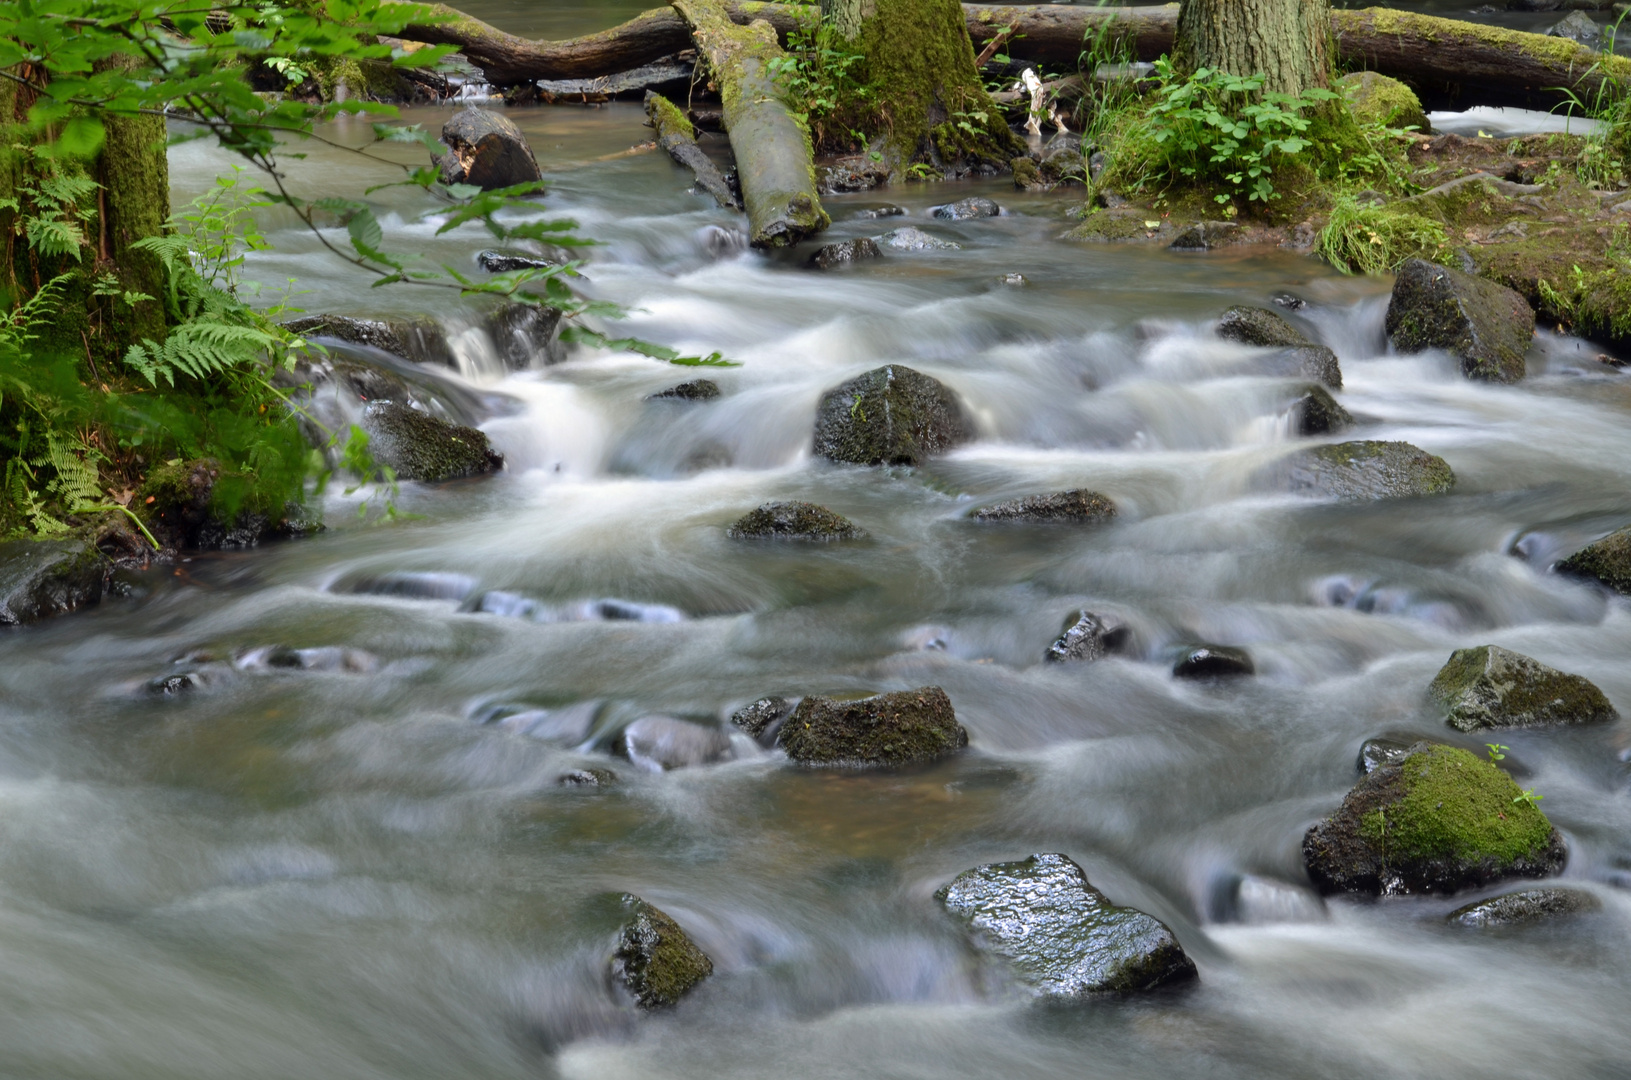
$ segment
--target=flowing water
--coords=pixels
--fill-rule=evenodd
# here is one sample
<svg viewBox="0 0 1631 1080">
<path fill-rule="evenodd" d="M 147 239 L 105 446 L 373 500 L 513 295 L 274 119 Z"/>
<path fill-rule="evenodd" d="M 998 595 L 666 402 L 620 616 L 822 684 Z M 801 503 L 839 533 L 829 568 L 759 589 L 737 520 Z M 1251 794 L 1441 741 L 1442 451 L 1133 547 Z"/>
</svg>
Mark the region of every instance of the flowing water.
<svg viewBox="0 0 1631 1080">
<path fill-rule="evenodd" d="M 1540 338 L 1521 386 L 1469 384 L 1444 355 L 1389 356 L 1381 327 L 1388 281 L 1340 278 L 1310 259 L 1267 250 L 1196 255 L 1061 242 L 1069 199 L 1018 194 L 998 183 L 888 189 L 909 222 L 963 246 L 825 274 L 741 249 L 741 221 L 694 194 L 664 156 L 626 151 L 647 136 L 637 106 L 514 111 L 554 181 L 548 205 L 596 237 L 585 288 L 638 311 L 617 329 L 742 363 L 714 374 L 725 395 L 703 405 L 644 399 L 693 373 L 632 356 L 591 353 L 506 376 L 466 333 L 461 378 L 509 468 L 488 480 L 402 489 L 400 525 L 358 525 L 355 494 L 328 497 L 329 532 L 313 540 L 202 557 L 145 576 L 129 598 L 0 639 L 0 1075 L 85 1078 L 806 1077 L 1624 1077 L 1631 1074 L 1631 804 L 1628 726 L 1508 734 L 1509 764 L 1569 839 L 1568 882 L 1601 898 L 1602 913 L 1519 933 L 1451 932 L 1441 920 L 1460 899 L 1319 903 L 1300 869 L 1301 833 L 1342 799 L 1364 738 L 1450 735 L 1422 694 L 1451 649 L 1494 641 L 1589 677 L 1631 713 L 1631 607 L 1546 572 L 1558 554 L 1631 519 L 1631 385 L 1574 338 Z M 963 868 L 1040 851 L 1067 852 L 1110 897 L 1168 921 L 1200 968 L 1199 984 L 1179 992 L 1045 1010 L 984 984 L 931 894 Z M 713 723 L 760 694 L 882 690 L 942 685 L 972 737 L 963 756 L 900 774 L 805 771 L 737 736 L 730 762 L 654 774 L 602 750 L 619 726 L 648 713 Z M 1448 459 L 1460 481 L 1449 497 L 1354 507 L 1260 490 L 1253 475 L 1289 447 L 1291 383 L 1254 374 L 1256 354 L 1210 335 L 1220 310 L 1284 292 L 1309 302 L 1292 317 L 1342 357 L 1345 403 L 1369 438 L 1406 439 Z M 818 395 L 846 377 L 891 361 L 940 377 L 973 408 L 979 441 L 920 470 L 839 468 L 812 459 L 807 446 Z M 635 1019 L 607 987 L 605 929 L 596 896 L 635 891 L 674 915 L 714 959 L 717 973 L 671 1013 Z M 275 249 L 249 264 L 263 282 L 297 277 L 312 311 L 429 313 L 458 328 L 471 314 L 430 290 L 372 289 L 274 216 Z M 723 528 L 763 500 L 808 498 L 852 517 L 870 538 L 834 547 L 763 548 L 728 541 Z M 1106 492 L 1122 513 L 1092 529 L 974 527 L 962 515 L 982 502 L 1069 487 Z M 1064 617 L 1085 605 L 1135 629 L 1134 654 L 1085 666 L 1040 663 Z M 473 269 L 479 231 L 435 236 L 415 195 L 377 194 L 395 245 Z M 1173 647 L 1202 639 L 1248 647 L 1259 677 L 1225 684 L 1179 683 L 1167 673 Z M 352 194 L 393 174 L 352 154 L 315 148 L 292 172 L 304 192 Z M 172 151 L 177 199 L 191 197 L 229 163 L 195 142 Z M 929 205 L 976 192 L 1000 200 L 1005 216 L 963 224 L 929 220 Z M 878 196 L 833 198 L 834 239 L 882 231 L 854 214 Z M 612 787 L 562 788 L 556 777 L 584 766 L 616 771 Z M 149 680 L 191 672 L 191 693 L 154 695 Z"/>
</svg>

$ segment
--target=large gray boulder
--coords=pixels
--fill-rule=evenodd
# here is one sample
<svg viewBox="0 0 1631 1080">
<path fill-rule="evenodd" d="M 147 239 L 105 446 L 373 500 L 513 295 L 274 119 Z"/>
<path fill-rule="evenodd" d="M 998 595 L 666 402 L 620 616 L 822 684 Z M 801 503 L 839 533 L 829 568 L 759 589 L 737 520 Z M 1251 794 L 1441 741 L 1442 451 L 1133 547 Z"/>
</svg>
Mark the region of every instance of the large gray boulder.
<svg viewBox="0 0 1631 1080">
<path fill-rule="evenodd" d="M 962 873 L 936 894 L 946 909 L 966 927 L 977 949 L 1000 958 L 1026 987 L 1041 998 L 1072 999 L 1103 992 L 1137 992 L 1196 978 L 1196 969 L 1167 925 L 1142 912 L 1113 904 L 1089 883 L 1080 866 L 1062 854 L 1036 854 L 1022 861 L 984 865 Z"/>
<path fill-rule="evenodd" d="M 472 106 L 457 113 L 443 125 L 441 141 L 448 151 L 435 157 L 442 181 L 447 184 L 463 183 L 490 190 L 541 180 L 541 171 L 520 129 L 506 118 L 498 114 Z"/>
<path fill-rule="evenodd" d="M 491 448 L 487 435 L 477 429 L 451 423 L 396 401 L 380 401 L 365 407 L 361 425 L 370 437 L 369 449 L 377 462 L 392 468 L 399 479 L 434 482 L 495 472 L 503 467 L 503 457 Z"/>
<path fill-rule="evenodd" d="M 1445 710 L 1449 725 L 1465 732 L 1493 729 L 1604 722 L 1617 719 L 1617 713 L 1601 690 L 1584 677 L 1559 671 L 1529 657 L 1494 645 L 1456 650 L 1428 687 L 1430 696 Z"/>
<path fill-rule="evenodd" d="M 976 429 L 954 394 L 939 381 L 897 363 L 869 371 L 825 392 L 817 409 L 813 448 L 816 455 L 838 462 L 865 465 L 915 465 L 973 440 Z"/>
<path fill-rule="evenodd" d="M 671 1007 L 685 994 L 713 972 L 713 962 L 669 915 L 633 894 L 623 894 L 620 899 L 624 913 L 624 921 L 610 964 L 613 979 L 629 992 L 640 1009 L 647 1010 Z"/>
<path fill-rule="evenodd" d="M 1392 345 L 1403 354 L 1434 348 L 1446 350 L 1460 360 L 1464 375 L 1474 380 L 1513 383 L 1525 376 L 1525 355 L 1532 340 L 1536 317 L 1528 302 L 1516 291 L 1466 273 L 1412 258 L 1398 270 L 1384 324 Z"/>
<path fill-rule="evenodd" d="M 1619 593 L 1631 596 L 1631 527 L 1617 531 L 1581 549 L 1557 564 L 1557 570 L 1561 573 L 1595 580 Z"/>
<path fill-rule="evenodd" d="M 807 765 L 838 765 L 856 767 L 892 767 L 930 761 L 954 754 L 968 744 L 967 731 L 957 722 L 951 701 L 940 687 L 927 686 L 913 690 L 888 693 L 857 700 L 839 700 L 818 696 L 805 697 L 781 728 L 779 743 L 792 760 Z"/>
<path fill-rule="evenodd" d="M 797 501 L 767 503 L 746 514 L 729 527 L 726 534 L 732 539 L 755 540 L 782 540 L 824 542 L 857 539 L 864 533 L 845 517 L 813 503 Z"/>
<path fill-rule="evenodd" d="M 1355 501 L 1441 494 L 1450 490 L 1455 482 L 1453 471 L 1443 459 L 1405 442 L 1372 440 L 1347 442 L 1306 448 L 1264 470 L 1263 477 L 1293 492 Z"/>
<path fill-rule="evenodd" d="M 106 566 L 101 556 L 92 546 L 81 540 L 37 541 L 23 540 L 0 545 L 0 625 L 22 625 L 96 604 L 102 596 Z"/>
</svg>

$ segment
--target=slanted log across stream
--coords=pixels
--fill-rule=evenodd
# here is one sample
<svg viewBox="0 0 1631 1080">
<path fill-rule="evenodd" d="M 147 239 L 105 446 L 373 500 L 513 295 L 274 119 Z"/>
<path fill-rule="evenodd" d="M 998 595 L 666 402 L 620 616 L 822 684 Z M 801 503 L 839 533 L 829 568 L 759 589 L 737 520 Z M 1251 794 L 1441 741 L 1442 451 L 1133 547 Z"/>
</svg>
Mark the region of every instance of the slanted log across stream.
<svg viewBox="0 0 1631 1080">
<path fill-rule="evenodd" d="M 742 208 L 726 180 L 697 143 L 693 126 L 690 121 L 671 101 L 648 90 L 644 100 L 644 108 L 656 132 L 658 145 L 672 157 L 675 162 L 690 169 L 694 175 L 698 186 L 712 196 L 721 208 L 737 210 Z"/>
</svg>

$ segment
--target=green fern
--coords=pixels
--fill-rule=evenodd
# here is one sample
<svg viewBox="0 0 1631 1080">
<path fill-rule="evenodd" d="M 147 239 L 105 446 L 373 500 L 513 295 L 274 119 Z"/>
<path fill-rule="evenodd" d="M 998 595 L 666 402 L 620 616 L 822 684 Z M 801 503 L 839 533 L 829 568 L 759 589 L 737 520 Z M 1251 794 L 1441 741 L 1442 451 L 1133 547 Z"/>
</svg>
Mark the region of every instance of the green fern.
<svg viewBox="0 0 1631 1080">
<path fill-rule="evenodd" d="M 174 387 L 177 373 L 201 380 L 246 363 L 253 363 L 279 341 L 273 334 L 254 327 L 204 319 L 200 319 L 177 326 L 161 345 L 147 338 L 141 343 L 131 345 L 123 361 L 156 388 L 161 377 L 169 386 Z"/>
</svg>

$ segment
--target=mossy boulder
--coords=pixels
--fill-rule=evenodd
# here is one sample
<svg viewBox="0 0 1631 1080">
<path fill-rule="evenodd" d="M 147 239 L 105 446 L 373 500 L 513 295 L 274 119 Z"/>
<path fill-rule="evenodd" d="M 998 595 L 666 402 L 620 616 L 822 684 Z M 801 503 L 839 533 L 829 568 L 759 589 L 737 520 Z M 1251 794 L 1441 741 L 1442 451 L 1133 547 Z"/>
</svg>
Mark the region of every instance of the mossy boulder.
<svg viewBox="0 0 1631 1080">
<path fill-rule="evenodd" d="M 1559 671 L 1528 657 L 1494 645 L 1456 650 L 1429 686 L 1429 694 L 1446 712 L 1449 725 L 1466 733 L 1492 729 L 1604 722 L 1617 719 L 1617 713 L 1600 689 L 1584 677 Z"/>
<path fill-rule="evenodd" d="M 888 693 L 857 700 L 839 700 L 818 696 L 805 697 L 781 728 L 779 743 L 792 760 L 806 765 L 897 766 L 930 761 L 954 754 L 968 744 L 967 731 L 957 722 L 951 701 L 940 687 L 927 686 L 913 690 Z"/>
<path fill-rule="evenodd" d="M 962 873 L 935 894 L 948 912 L 964 926 L 977 950 L 1000 960 L 1029 991 L 1045 999 L 1076 999 L 1099 993 L 1132 993 L 1196 979 L 1197 970 L 1169 927 L 1137 909 L 1115 905 L 1091 885 L 1080 866 L 1065 855 L 1035 854 L 1021 861 L 983 865 Z"/>
<path fill-rule="evenodd" d="M 477 429 L 451 423 L 400 402 L 384 401 L 370 404 L 364 411 L 361 425 L 370 437 L 369 449 L 377 461 L 392 468 L 399 479 L 435 482 L 496 472 L 503 467 L 503 457 L 492 449 L 487 436 Z"/>
<path fill-rule="evenodd" d="M 1262 474 L 1294 492 L 1356 501 L 1442 494 L 1452 488 L 1456 479 L 1449 465 L 1442 459 L 1408 443 L 1375 440 L 1347 442 L 1306 448 L 1271 467 Z"/>
<path fill-rule="evenodd" d="M 1050 645 L 1043 658 L 1048 662 L 1094 661 L 1123 648 L 1131 636 L 1129 628 L 1114 620 L 1107 620 L 1089 611 L 1080 611 L 1067 619 L 1061 635 Z"/>
<path fill-rule="evenodd" d="M 863 465 L 915 465 L 973 440 L 975 433 L 974 425 L 953 392 L 939 381 L 897 363 L 869 371 L 825 392 L 818 406 L 813 447 L 815 454 L 833 461 Z"/>
<path fill-rule="evenodd" d="M 1398 80 L 1369 71 L 1348 74 L 1337 81 L 1337 89 L 1345 94 L 1354 119 L 1363 125 L 1380 125 L 1392 128 L 1415 128 L 1418 133 L 1425 134 L 1431 130 L 1428 118 L 1419 98 L 1408 86 Z"/>
<path fill-rule="evenodd" d="M 1567 856 L 1563 838 L 1509 776 L 1492 763 L 1457 747 L 1418 743 L 1396 764 L 1382 764 L 1358 782 L 1333 816 L 1308 829 L 1302 850 L 1310 877 L 1322 892 L 1354 892 L 1375 895 L 1450 893 L 1510 878 L 1545 877 L 1561 871 Z"/>
<path fill-rule="evenodd" d="M 1517 926 L 1556 919 L 1562 917 L 1598 911 L 1602 905 L 1596 897 L 1584 891 L 1553 887 L 1541 887 L 1514 892 L 1468 904 L 1452 912 L 1445 920 L 1454 926 L 1482 929 Z"/>
<path fill-rule="evenodd" d="M 457 113 L 444 124 L 441 133 L 441 142 L 448 152 L 434 156 L 443 184 L 470 183 L 487 191 L 541 180 L 541 171 L 523 133 L 515 124 L 497 113 L 477 108 L 473 105 Z"/>
<path fill-rule="evenodd" d="M 610 965 L 613 978 L 627 989 L 642 1010 L 672 1007 L 688 992 L 713 972 L 713 962 L 669 915 L 633 894 L 623 894 L 620 899 L 625 918 Z"/>
<path fill-rule="evenodd" d="M 972 520 L 984 522 L 1096 523 L 1113 518 L 1116 514 L 1115 505 L 1109 498 L 1099 493 L 1081 489 L 1074 489 L 1051 494 L 1027 496 L 979 508 L 969 515 Z"/>
<path fill-rule="evenodd" d="M 1291 406 L 1293 428 L 1297 434 L 1306 437 L 1336 434 L 1354 425 L 1354 417 L 1334 399 L 1323 386 L 1313 385 L 1306 388 L 1302 394 Z"/>
<path fill-rule="evenodd" d="M 102 596 L 107 564 L 94 547 L 80 539 L 43 541 L 26 540 L 0 544 L 0 626 L 16 626 L 75 611 L 98 603 Z"/>
<path fill-rule="evenodd" d="M 1401 353 L 1413 353 L 1432 348 L 1443 349 L 1457 358 L 1468 379 L 1512 384 L 1524 377 L 1525 355 L 1533 336 L 1536 315 L 1528 302 L 1513 289 L 1455 270 L 1413 258 L 1399 267 L 1385 320 L 1389 340 Z"/>
<path fill-rule="evenodd" d="M 823 542 L 857 539 L 864 533 L 845 517 L 816 504 L 798 501 L 767 503 L 746 514 L 729 527 L 727 534 L 731 539 L 754 540 L 785 540 Z"/>
<path fill-rule="evenodd" d="M 1561 573 L 1595 580 L 1619 593 L 1631 596 L 1631 527 L 1617 531 L 1581 549 L 1558 563 L 1556 569 Z"/>
</svg>

